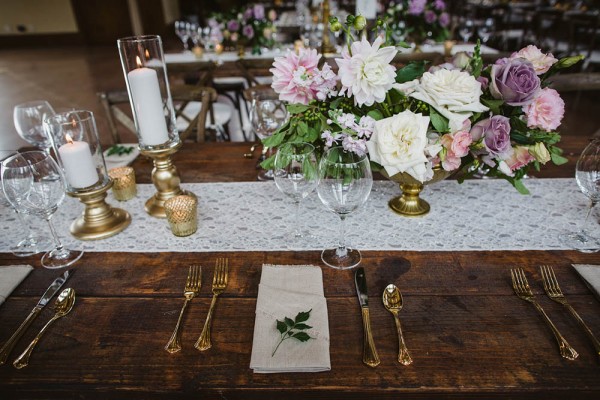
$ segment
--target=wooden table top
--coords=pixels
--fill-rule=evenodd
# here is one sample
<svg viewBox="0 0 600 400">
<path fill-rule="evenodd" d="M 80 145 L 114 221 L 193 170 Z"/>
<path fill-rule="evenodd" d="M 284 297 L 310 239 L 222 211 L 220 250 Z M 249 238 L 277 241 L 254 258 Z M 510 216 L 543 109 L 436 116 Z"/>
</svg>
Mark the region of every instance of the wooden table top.
<svg viewBox="0 0 600 400">
<path fill-rule="evenodd" d="M 324 287 L 328 305 L 331 337 L 331 372 L 294 374 L 255 374 L 249 369 L 257 291 L 262 263 L 322 265 L 319 252 L 311 251 L 287 252 L 129 253 L 86 253 L 74 268 L 76 272 L 66 285 L 77 290 L 77 304 L 67 317 L 58 321 L 39 343 L 27 368 L 18 371 L 9 364 L 0 367 L 0 398 L 166 399 L 183 398 L 269 399 L 274 398 L 322 399 L 405 398 L 594 398 L 600 395 L 600 362 L 585 334 L 563 307 L 544 296 L 538 265 L 552 265 L 565 295 L 596 335 L 600 336 L 600 305 L 572 268 L 571 263 L 600 263 L 599 254 L 584 254 L 573 251 L 422 252 L 405 251 L 365 251 L 362 256 L 368 283 L 373 333 L 382 363 L 375 369 L 362 364 L 362 323 L 351 271 L 338 271 L 323 266 Z M 255 159 L 244 159 L 249 143 L 233 144 L 187 144 L 174 158 L 184 182 L 255 180 Z M 17 328 L 58 272 L 40 268 L 39 255 L 23 259 L 1 252 L 0 265 L 28 263 L 37 267 L 0 308 L 0 343 L 4 343 Z M 563 335 L 581 356 L 572 362 L 561 358 L 552 335 L 532 305 L 515 297 L 510 284 L 510 268 L 522 266 L 538 299 Z M 213 347 L 204 353 L 193 348 L 210 305 L 212 276 L 216 257 L 229 257 L 230 284 L 217 305 L 212 328 Z M 171 334 L 183 302 L 183 287 L 189 264 L 203 265 L 203 285 L 199 297 L 193 300 L 183 321 L 182 352 L 172 355 L 163 349 Z M 415 363 L 402 367 L 397 361 L 397 341 L 393 319 L 380 302 L 384 287 L 393 281 L 403 293 L 404 307 L 400 314 L 407 344 Z M 564 144 L 571 163 L 554 172 L 549 167 L 541 176 L 572 176 L 573 161 L 588 140 L 579 138 Z M 9 360 L 14 361 L 53 313 L 48 306 L 18 343 Z M 134 163 L 139 182 L 148 182 L 151 164 L 141 157 Z"/>
</svg>

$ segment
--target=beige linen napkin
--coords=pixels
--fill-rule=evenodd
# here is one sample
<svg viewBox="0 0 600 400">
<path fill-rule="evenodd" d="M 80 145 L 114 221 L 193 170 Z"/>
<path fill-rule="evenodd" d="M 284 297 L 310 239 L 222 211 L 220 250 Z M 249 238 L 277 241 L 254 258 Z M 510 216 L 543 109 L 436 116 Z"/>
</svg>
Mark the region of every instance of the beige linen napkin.
<svg viewBox="0 0 600 400">
<path fill-rule="evenodd" d="M 264 265 L 262 272 L 257 301 L 253 343 L 250 367 L 257 373 L 304 372 L 317 372 L 330 370 L 328 314 L 326 300 L 324 296 L 321 269 L 316 266 L 304 266 Z M 276 354 L 271 355 L 282 337 L 276 326 L 276 320 L 282 320 L 286 317 L 294 319 L 299 312 L 311 310 L 310 317 L 306 324 L 313 327 L 305 331 L 313 338 L 305 342 L 287 338 L 279 347 Z"/>
<path fill-rule="evenodd" d="M 597 298 L 600 302 L 600 265 L 591 265 L 577 264 L 573 264 L 573 266 L 577 272 L 583 279 L 586 284 Z"/>
<path fill-rule="evenodd" d="M 29 273 L 33 268 L 32 266 L 28 265 L 11 265 L 7 266 L 0 266 L 0 306 L 5 300 L 12 292 L 22 281 Z"/>
</svg>

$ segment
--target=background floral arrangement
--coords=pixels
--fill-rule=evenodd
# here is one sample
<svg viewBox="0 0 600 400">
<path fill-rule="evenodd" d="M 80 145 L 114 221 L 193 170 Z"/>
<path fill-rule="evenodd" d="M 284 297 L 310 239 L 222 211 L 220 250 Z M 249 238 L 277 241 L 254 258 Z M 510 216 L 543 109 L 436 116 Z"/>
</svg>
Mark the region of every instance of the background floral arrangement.
<svg viewBox="0 0 600 400">
<path fill-rule="evenodd" d="M 253 54 L 260 54 L 262 47 L 272 47 L 274 43 L 273 34 L 275 29 L 273 23 L 277 16 L 275 10 L 271 10 L 267 12 L 262 4 L 251 4 L 240 10 L 234 10 L 229 13 L 223 13 L 213 14 L 211 18 L 213 25 L 217 25 L 221 32 L 225 45 L 238 45 L 251 46 Z"/>
<path fill-rule="evenodd" d="M 533 45 L 484 67 L 477 46 L 472 56 L 461 54 L 449 63 L 427 69 L 425 63 L 412 63 L 398 70 L 391 63 L 397 51 L 380 36 L 371 44 L 363 36 L 363 40 L 351 42 L 342 52 L 342 58 L 335 59 L 338 69 L 337 75 L 328 64 L 318 67 L 320 57 L 315 50 L 304 50 L 297 54 L 290 52 L 285 56 L 276 58 L 273 65 L 273 87 L 281 99 L 288 102 L 289 121 L 263 143 L 273 148 L 287 142 L 310 142 L 321 152 L 332 145 L 341 145 L 348 151 L 368 155 L 374 170 L 385 169 L 389 176 L 405 172 L 423 183 L 433 178 L 433 168 L 441 168 L 450 172 L 462 170 L 465 178 L 477 171 L 508 180 L 520 193 L 529 193 L 521 181 L 531 166 L 537 168 L 550 161 L 558 165 L 567 162 L 557 144 L 561 137 L 556 131 L 564 114 L 564 102 L 556 91 L 548 87 L 548 78 L 560 70 L 580 61 L 582 57 L 571 57 L 558 60 L 550 54 L 544 54 Z M 273 167 L 273 157 L 262 163 L 265 168 Z"/>
<path fill-rule="evenodd" d="M 450 16 L 446 11 L 446 2 L 443 0 L 397 0 L 389 3 L 385 13 L 385 19 L 389 25 L 392 31 L 392 37 L 397 43 L 403 41 L 409 40 L 420 44 L 429 38 L 437 42 L 441 42 L 448 38 L 449 34 Z"/>
</svg>

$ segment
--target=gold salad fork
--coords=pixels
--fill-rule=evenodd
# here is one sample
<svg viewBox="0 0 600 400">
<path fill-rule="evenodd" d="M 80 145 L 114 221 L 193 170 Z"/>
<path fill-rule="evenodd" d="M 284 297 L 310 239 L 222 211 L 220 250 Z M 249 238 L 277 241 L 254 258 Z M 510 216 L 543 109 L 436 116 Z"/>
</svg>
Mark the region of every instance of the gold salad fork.
<svg viewBox="0 0 600 400">
<path fill-rule="evenodd" d="M 581 326 L 588 337 L 592 342 L 597 356 L 600 356 L 600 343 L 596 337 L 594 336 L 592 332 L 579 315 L 567 301 L 561 290 L 552 267 L 544 265 L 540 267 L 544 289 L 549 298 L 566 307 L 571 314 Z"/>
<path fill-rule="evenodd" d="M 201 286 L 201 266 L 191 265 L 189 270 L 184 290 L 185 301 L 180 313 L 175 329 L 165 348 L 169 353 L 174 353 L 181 350 L 180 337 L 180 328 L 183 315 L 187 305 L 199 293 Z"/>
<path fill-rule="evenodd" d="M 213 312 L 216 304 L 217 298 L 221 293 L 223 293 L 227 285 L 228 279 L 228 259 L 224 258 L 218 258 L 216 261 L 212 287 L 213 296 L 207 317 L 201 334 L 194 347 L 202 352 L 212 347 L 210 333 Z"/>
<path fill-rule="evenodd" d="M 560 333 L 543 309 L 538 303 L 535 298 L 522 268 L 511 269 L 512 284 L 515 292 L 518 297 L 533 304 L 543 317 L 550 328 L 559 346 L 561 356 L 567 359 L 572 360 L 578 357 L 578 353 L 572 348 Z"/>
</svg>

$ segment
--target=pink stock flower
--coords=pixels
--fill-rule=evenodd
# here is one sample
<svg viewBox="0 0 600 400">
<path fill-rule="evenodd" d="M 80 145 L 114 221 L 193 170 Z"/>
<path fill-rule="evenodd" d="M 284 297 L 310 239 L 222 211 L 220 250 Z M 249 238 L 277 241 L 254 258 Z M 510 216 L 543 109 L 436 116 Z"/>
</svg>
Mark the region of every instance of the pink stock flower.
<svg viewBox="0 0 600 400">
<path fill-rule="evenodd" d="M 522 108 L 527 117 L 527 126 L 530 128 L 537 128 L 549 131 L 556 129 L 560 124 L 565 112 L 565 104 L 557 91 L 550 88 L 545 88 L 541 90 L 539 95 L 528 105 Z"/>
<path fill-rule="evenodd" d="M 455 145 L 456 138 L 449 134 L 445 134 L 440 139 L 440 143 L 446 150 L 446 154 L 442 158 L 441 164 L 443 169 L 447 171 L 453 171 L 459 168 L 461 164 L 461 156 L 455 152 L 453 148 Z M 457 147 L 462 151 L 461 145 Z M 469 137 L 470 139 L 470 134 L 466 132 Z M 463 132 L 457 132 L 458 134 Z M 463 141 L 460 138 L 459 141 Z M 467 147 L 467 153 L 468 151 L 468 145 Z"/>
<path fill-rule="evenodd" d="M 527 60 L 533 64 L 536 74 L 540 75 L 548 71 L 552 65 L 558 61 L 551 53 L 545 54 L 540 49 L 533 45 L 530 45 L 512 54 L 510 58 L 511 60 L 517 58 L 523 58 Z"/>
<path fill-rule="evenodd" d="M 450 148 L 454 154 L 458 157 L 463 157 L 467 155 L 469 151 L 469 146 L 472 144 L 473 140 L 468 130 L 467 131 L 463 130 L 464 131 L 459 131 L 451 135 L 453 139 Z"/>
<path fill-rule="evenodd" d="M 511 171 L 515 171 L 525 166 L 536 159 L 529 153 L 528 147 L 518 146 L 514 148 L 511 156 L 505 160 L 504 160 L 509 167 Z"/>
</svg>

